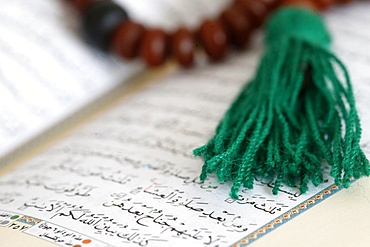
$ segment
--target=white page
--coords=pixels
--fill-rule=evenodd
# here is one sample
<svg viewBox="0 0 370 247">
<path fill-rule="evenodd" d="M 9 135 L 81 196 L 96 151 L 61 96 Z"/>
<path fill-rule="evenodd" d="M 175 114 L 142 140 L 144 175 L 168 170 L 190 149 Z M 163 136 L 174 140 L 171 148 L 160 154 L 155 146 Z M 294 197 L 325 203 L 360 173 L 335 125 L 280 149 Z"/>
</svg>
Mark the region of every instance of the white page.
<svg viewBox="0 0 370 247">
<path fill-rule="evenodd" d="M 78 244 L 87 239 L 91 240 L 90 246 L 126 245 L 169 246 L 228 246 L 271 222 L 282 221 L 284 216 L 293 217 L 295 209 L 299 211 L 309 205 L 334 192 L 332 188 L 324 189 L 333 183 L 330 178 L 318 188 L 311 188 L 307 194 L 302 195 L 294 188 L 280 188 L 279 196 L 272 196 L 269 181 L 256 181 L 255 189 L 251 191 L 240 190 L 240 201 L 231 200 L 228 196 L 231 183 L 218 184 L 213 177 L 202 183 L 197 179 L 203 161 L 193 158 L 191 152 L 193 148 L 203 144 L 211 135 L 218 121 L 236 93 L 246 80 L 251 77 L 256 65 L 261 50 L 258 46 L 254 51 L 235 57 L 224 64 L 194 69 L 191 73 L 178 72 L 161 79 L 149 88 L 125 101 L 117 107 L 25 164 L 0 178 L 0 209 L 4 210 L 0 216 L 23 215 L 33 217 L 34 225 L 24 226 L 24 232 L 64 246 Z M 356 36 L 351 27 L 343 24 L 342 14 L 349 16 L 346 22 L 355 25 L 350 16 L 366 18 L 370 5 L 359 4 L 328 19 L 329 25 L 338 41 L 334 47 L 341 57 L 358 58 L 345 60 L 350 70 L 356 70 L 353 80 L 359 111 L 362 117 L 364 132 L 363 144 L 369 142 L 369 120 L 366 116 L 369 87 L 360 80 L 368 81 L 367 71 L 360 68 L 366 67 L 367 51 L 352 49 L 356 43 L 360 48 L 367 40 L 365 35 Z M 11 222 L 8 218 L 4 227 L 24 224 L 16 219 Z"/>
<path fill-rule="evenodd" d="M 105 56 L 94 51 L 84 43 L 80 35 L 78 15 L 62 1 L 54 1 L 46 0 L 30 1 L 14 0 L 10 1 L 2 0 L 0 11 L 0 125 L 0 157 L 82 107 L 126 80 L 143 67 L 137 63 L 130 63 L 117 62 L 116 58 Z"/>
<path fill-rule="evenodd" d="M 139 62 L 123 62 L 120 58 L 103 54 L 93 50 L 83 41 L 81 36 L 79 14 L 65 2 L 45 0 L 29 1 L 14 0 L 10 1 L 2 0 L 0 11 L 0 156 L 2 156 L 76 111 L 134 75 L 144 68 L 143 64 Z M 182 1 L 129 1 L 121 0 L 117 2 L 126 8 L 132 18 L 152 27 L 162 27 L 171 31 L 182 23 L 192 27 L 202 18 L 214 16 L 228 1 L 221 1 L 211 2 L 207 0 L 186 2 Z M 175 11 L 170 7 L 176 6 Z M 176 20 L 169 23 L 169 19 Z M 202 6 L 208 8 L 198 8 Z"/>
<path fill-rule="evenodd" d="M 213 176 L 202 184 L 198 178 L 201 167 L 201 160 L 193 158 L 192 149 L 203 144 L 210 135 L 219 119 L 247 76 L 242 70 L 246 67 L 255 68 L 256 54 L 250 54 L 234 59 L 225 64 L 207 69 L 196 69 L 188 74 L 178 72 L 158 81 L 149 88 L 135 95 L 112 111 L 100 117 L 16 171 L 5 175 L 0 181 L 0 189 L 6 192 L 1 199 L 1 209 L 24 215 L 29 215 L 44 220 L 25 232 L 47 240 L 53 239 L 57 242 L 78 244 L 78 240 L 62 236 L 57 232 L 67 230 L 95 239 L 94 243 L 119 246 L 123 244 L 153 246 L 173 246 L 175 242 L 180 246 L 192 245 L 197 246 L 228 246 L 254 231 L 331 184 L 330 179 L 317 188 L 311 188 L 310 194 L 301 195 L 297 189 L 282 187 L 279 196 L 271 196 L 271 183 L 267 181 L 258 181 L 254 191 L 241 190 L 239 202 L 228 197 L 231 183 L 219 185 Z"/>
</svg>

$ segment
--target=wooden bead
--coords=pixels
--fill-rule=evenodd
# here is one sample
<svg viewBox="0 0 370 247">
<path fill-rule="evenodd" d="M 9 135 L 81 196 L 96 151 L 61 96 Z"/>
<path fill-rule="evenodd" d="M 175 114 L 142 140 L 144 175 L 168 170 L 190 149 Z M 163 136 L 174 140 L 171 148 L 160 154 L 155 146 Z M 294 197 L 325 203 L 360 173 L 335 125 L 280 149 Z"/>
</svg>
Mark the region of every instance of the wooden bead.
<svg viewBox="0 0 370 247">
<path fill-rule="evenodd" d="M 251 25 L 247 17 L 241 12 L 235 7 L 237 6 L 232 5 L 223 12 L 221 16 L 221 19 L 225 25 L 230 37 L 230 42 L 235 45 L 240 47 L 246 44 L 246 43 L 250 37 L 251 32 L 252 30 Z"/>
<path fill-rule="evenodd" d="M 194 55 L 194 42 L 192 33 L 187 29 L 185 28 L 180 28 L 180 29 L 176 31 L 172 37 L 172 53 L 173 55 L 179 63 L 180 64 L 184 67 L 189 67 L 193 65 Z"/>
<path fill-rule="evenodd" d="M 88 43 L 90 43 L 95 47 L 102 50 L 106 50 L 109 48 L 111 37 L 117 27 L 124 21 L 128 18 L 126 11 L 118 5 L 110 1 L 98 1 L 100 2 L 95 2 L 88 7 L 83 15 L 82 25 L 85 37 Z"/>
<path fill-rule="evenodd" d="M 200 28 L 199 33 L 201 40 L 204 46 L 205 51 L 211 60 L 217 61 L 222 59 L 226 56 L 226 52 L 228 48 L 228 42 L 226 33 L 224 28 L 220 21 L 214 20 L 207 20 L 202 23 Z"/>
<path fill-rule="evenodd" d="M 157 29 L 153 30 L 147 31 L 143 38 L 141 50 L 141 54 L 143 57 L 147 65 L 151 67 L 157 66 L 163 64 L 166 58 L 167 54 L 167 42 L 168 38 L 166 33 L 160 29 Z"/>
<path fill-rule="evenodd" d="M 298 6 L 305 7 L 312 10 L 319 11 L 319 10 L 316 5 L 313 1 L 307 0 L 283 0 L 281 6 Z"/>
<path fill-rule="evenodd" d="M 281 0 L 258 0 L 260 1 L 265 5 L 269 12 L 272 12 L 270 11 L 274 10 L 279 7 Z"/>
<path fill-rule="evenodd" d="M 113 36 L 112 41 L 112 49 L 119 55 L 125 58 L 130 59 L 134 58 L 139 54 L 142 41 L 143 37 L 145 33 L 145 28 L 141 25 L 137 23 L 130 21 L 124 21 L 118 28 Z"/>
<path fill-rule="evenodd" d="M 256 28 L 260 26 L 263 23 L 269 12 L 267 6 L 263 3 L 265 2 L 254 0 L 236 0 L 235 2 L 235 6 L 241 9 L 244 15 L 248 17 L 249 21 L 251 22 L 252 28 Z"/>
<path fill-rule="evenodd" d="M 327 9 L 332 6 L 335 2 L 335 0 L 315 0 L 313 1 L 314 3 L 320 11 L 323 11 Z"/>
</svg>

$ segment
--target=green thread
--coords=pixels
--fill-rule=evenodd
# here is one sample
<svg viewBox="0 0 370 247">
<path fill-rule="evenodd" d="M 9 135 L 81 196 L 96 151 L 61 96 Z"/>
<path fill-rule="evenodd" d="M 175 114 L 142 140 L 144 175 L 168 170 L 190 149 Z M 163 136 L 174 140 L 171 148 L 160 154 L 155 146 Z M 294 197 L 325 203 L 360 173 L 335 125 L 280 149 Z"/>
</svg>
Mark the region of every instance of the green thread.
<svg viewBox="0 0 370 247">
<path fill-rule="evenodd" d="M 266 52 L 263 56 L 254 79 L 244 87 L 219 124 L 213 137 L 207 144 L 194 150 L 194 155 L 203 157 L 204 163 L 200 179 L 205 180 L 208 174 L 216 173 L 220 182 L 233 181 L 230 194 L 232 198 L 238 198 L 238 193 L 241 186 L 252 190 L 255 176 L 268 177 L 275 179 L 272 193 L 277 195 L 280 184 L 285 183 L 290 186 L 295 186 L 298 182 L 302 193 L 307 192 L 310 181 L 316 186 L 323 182 L 322 162 L 326 161 L 331 167 L 331 172 L 336 184 L 348 187 L 351 179 L 370 175 L 370 168 L 368 160 L 359 145 L 361 129 L 348 72 L 342 63 L 329 51 L 330 37 L 320 16 L 311 11 L 296 7 L 289 7 L 279 11 L 269 19 L 266 29 Z"/>
<path fill-rule="evenodd" d="M 330 48 L 331 39 L 329 34 L 323 22 L 321 17 L 315 12 L 299 7 L 287 7 L 275 13 L 270 19 L 267 24 L 266 28 L 265 37 L 265 42 L 267 46 L 268 46 L 276 42 L 277 40 L 289 38 L 295 38 L 314 44 L 323 48 Z"/>
</svg>

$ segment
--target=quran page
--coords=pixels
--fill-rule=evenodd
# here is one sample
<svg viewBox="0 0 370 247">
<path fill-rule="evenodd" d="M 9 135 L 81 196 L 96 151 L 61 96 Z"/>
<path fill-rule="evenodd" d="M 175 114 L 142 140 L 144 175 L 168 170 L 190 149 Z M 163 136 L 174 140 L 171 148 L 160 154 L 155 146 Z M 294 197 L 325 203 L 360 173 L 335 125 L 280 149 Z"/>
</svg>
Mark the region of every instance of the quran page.
<svg viewBox="0 0 370 247">
<path fill-rule="evenodd" d="M 6 154 L 68 116 L 95 100 L 132 76 L 143 68 L 137 63 L 128 64 L 116 61 L 113 57 L 104 56 L 94 51 L 83 42 L 80 32 L 76 13 L 69 9 L 63 1 L 52 1 L 48 0 L 28 1 L 16 0 L 8 1 L 2 0 L 0 11 L 0 140 L 0 158 Z"/>
<path fill-rule="evenodd" d="M 213 176 L 203 183 L 198 178 L 202 161 L 193 157 L 192 149 L 201 145 L 209 138 L 218 121 L 234 96 L 251 73 L 240 72 L 245 68 L 254 69 L 260 49 L 233 59 L 221 65 L 196 69 L 192 73 L 176 72 L 155 82 L 148 88 L 127 99 L 110 112 L 101 116 L 38 156 L 3 176 L 0 181 L 0 189 L 5 192 L 0 195 L 0 209 L 9 214 L 33 218 L 35 225 L 24 232 L 57 243 L 77 245 L 82 241 L 88 239 L 98 246 L 114 245 L 143 246 L 190 246 L 229 246 L 306 200 L 313 195 L 330 186 L 332 182 L 328 177 L 319 188 L 311 188 L 309 193 L 301 195 L 298 189 L 282 187 L 278 196 L 271 196 L 272 182 L 258 178 L 254 191 L 240 190 L 239 200 L 233 200 L 228 196 L 231 183 L 219 184 Z"/>
<path fill-rule="evenodd" d="M 231 183 L 218 183 L 215 177 L 211 175 L 204 183 L 198 179 L 202 164 L 201 160 L 193 157 L 192 150 L 208 140 L 226 109 L 245 82 L 252 77 L 262 51 L 262 46 L 256 45 L 249 51 L 234 56 L 222 64 L 200 66 L 191 71 L 176 71 L 154 82 L 145 89 L 125 99 L 110 111 L 98 117 L 59 142 L 10 171 L 3 174 L 0 179 L 0 234 L 17 234 L 19 242 L 25 235 L 27 240 L 38 239 L 44 244 L 49 243 L 64 246 L 222 246 L 260 244 L 256 239 L 282 225 L 277 231 L 284 231 L 284 223 L 298 215 L 292 222 L 298 232 L 300 213 L 307 214 L 334 198 L 339 188 L 333 184 L 328 167 L 323 166 L 324 182 L 318 187 L 311 186 L 306 194 L 301 194 L 298 189 L 282 185 L 277 196 L 272 195 L 273 181 L 256 177 L 254 190 L 241 189 L 237 201 L 228 196 Z M 367 112 L 369 85 L 370 80 L 366 68 L 370 54 L 362 48 L 369 39 L 367 34 L 357 33 L 357 29 L 366 30 L 363 23 L 369 23 L 368 13 L 370 6 L 365 3 L 357 3 L 352 6 L 331 11 L 326 17 L 335 39 L 334 49 L 341 59 L 345 60 L 352 76 L 363 128 L 363 145 L 368 155 L 367 143 L 370 139 L 368 126 L 370 122 Z M 335 204 L 331 204 L 333 210 L 357 219 L 356 210 L 337 209 Z M 322 227 L 331 223 L 319 221 L 321 214 L 330 214 L 330 208 L 320 214 L 311 214 L 311 220 L 320 222 Z M 289 239 L 284 246 L 297 246 L 298 239 L 294 237 L 295 232 L 288 232 Z M 352 222 L 347 222 L 347 234 L 354 234 Z M 356 192 L 364 181 L 358 181 L 351 190 Z M 341 190 L 343 201 L 350 190 Z M 273 239 L 266 237 L 268 244 L 273 245 Z M 310 246 L 308 241 L 298 245 Z M 369 220 L 369 216 L 363 215 L 363 220 Z M 363 206 L 365 199 L 358 203 Z"/>
<path fill-rule="evenodd" d="M 22 0 L 7 1 L 3 0 L 0 11 L 0 95 L 1 99 L 0 106 L 0 158 L 79 110 L 144 70 L 143 63 L 136 61 L 124 62 L 121 58 L 101 53 L 93 49 L 84 42 L 81 31 L 79 14 L 68 5 L 66 1 L 58 0 L 20 1 Z M 166 0 L 155 2 L 146 0 L 138 1 L 119 0 L 118 3 L 123 5 L 133 19 L 136 19 L 150 27 L 162 27 L 170 31 L 177 27 L 182 23 L 193 28 L 204 16 L 212 16 L 219 13 L 220 9 L 230 1 L 212 1 L 208 0 L 194 1 Z"/>
</svg>

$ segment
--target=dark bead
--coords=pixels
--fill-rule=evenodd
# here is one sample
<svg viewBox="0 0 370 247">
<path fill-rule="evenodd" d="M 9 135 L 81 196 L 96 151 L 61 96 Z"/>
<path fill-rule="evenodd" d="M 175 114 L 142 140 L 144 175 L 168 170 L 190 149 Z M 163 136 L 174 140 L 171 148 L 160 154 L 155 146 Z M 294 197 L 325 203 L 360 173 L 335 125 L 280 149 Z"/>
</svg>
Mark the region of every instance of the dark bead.
<svg viewBox="0 0 370 247">
<path fill-rule="evenodd" d="M 153 30 L 147 31 L 143 38 L 141 50 L 141 54 L 145 61 L 148 66 L 152 67 L 157 66 L 163 64 L 166 58 L 167 54 L 167 44 L 168 38 L 167 34 L 163 31 L 158 29 Z"/>
<path fill-rule="evenodd" d="M 67 0 L 73 5 L 74 5 L 75 8 L 82 13 L 89 7 L 89 5 L 93 3 L 95 1 L 93 0 Z"/>
<path fill-rule="evenodd" d="M 217 61 L 222 59 L 225 57 L 228 46 L 228 42 L 226 33 L 224 28 L 220 21 L 215 21 L 207 20 L 202 23 L 200 29 L 199 34 L 205 50 L 208 55 L 212 60 Z"/>
<path fill-rule="evenodd" d="M 188 29 L 184 28 L 180 28 L 172 37 L 172 53 L 178 62 L 180 64 L 184 67 L 189 67 L 193 64 L 194 56 L 194 49 L 195 51 L 193 36 L 191 32 Z"/>
<path fill-rule="evenodd" d="M 83 15 L 82 25 L 85 37 L 88 43 L 92 44 L 95 47 L 102 50 L 107 50 L 109 46 L 110 40 L 113 33 L 120 23 L 127 20 L 128 17 L 126 11 L 118 5 L 110 1 L 100 1 L 92 4 L 88 7 Z"/>
<path fill-rule="evenodd" d="M 256 28 L 260 26 L 263 23 L 269 12 L 267 5 L 264 4 L 264 2 L 255 0 L 235 0 L 235 4 L 243 13 L 249 20 L 251 22 L 252 28 Z"/>
<path fill-rule="evenodd" d="M 115 52 L 119 55 L 125 58 L 130 59 L 136 57 L 139 53 L 144 34 L 145 34 L 145 28 L 141 25 L 137 23 L 128 20 L 121 24 L 117 29 L 113 36 L 112 41 L 112 47 Z"/>
<path fill-rule="evenodd" d="M 233 5 L 228 8 L 222 13 L 221 18 L 229 34 L 230 40 L 233 44 L 240 47 L 246 44 L 246 43 L 250 37 L 251 32 L 252 30 L 251 25 L 248 19 L 236 6 Z"/>
</svg>

